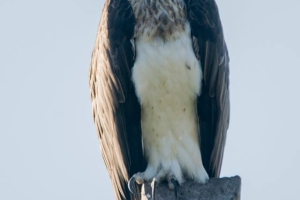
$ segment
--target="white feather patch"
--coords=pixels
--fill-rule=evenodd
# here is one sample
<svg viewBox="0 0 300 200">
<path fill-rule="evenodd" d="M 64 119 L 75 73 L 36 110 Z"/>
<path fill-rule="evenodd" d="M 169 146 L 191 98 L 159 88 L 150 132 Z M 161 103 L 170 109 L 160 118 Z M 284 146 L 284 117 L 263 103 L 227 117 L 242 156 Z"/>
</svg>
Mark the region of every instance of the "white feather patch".
<svg viewBox="0 0 300 200">
<path fill-rule="evenodd" d="M 198 139 L 198 122 L 197 111 L 195 101 L 200 92 L 202 76 L 200 64 L 196 58 L 192 46 L 192 42 L 190 36 L 190 28 L 187 23 L 185 30 L 175 40 L 165 42 L 161 39 L 137 38 L 136 43 L 136 61 L 132 73 L 132 77 L 138 97 L 142 107 L 142 124 L 144 151 L 148 162 L 148 166 L 145 173 L 150 177 L 161 169 L 168 170 L 175 175 L 180 184 L 184 181 L 183 174 L 186 173 L 189 177 L 201 182 L 206 182 L 207 176 L 202 163 Z"/>
</svg>

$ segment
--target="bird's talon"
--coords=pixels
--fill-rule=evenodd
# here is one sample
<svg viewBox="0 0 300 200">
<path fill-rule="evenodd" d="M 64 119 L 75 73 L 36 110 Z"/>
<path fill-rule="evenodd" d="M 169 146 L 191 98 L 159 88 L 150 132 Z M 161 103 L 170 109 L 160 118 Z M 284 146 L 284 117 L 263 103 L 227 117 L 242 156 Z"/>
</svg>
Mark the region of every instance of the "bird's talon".
<svg viewBox="0 0 300 200">
<path fill-rule="evenodd" d="M 133 177 L 131 177 L 128 183 L 128 187 L 131 193 L 135 195 L 137 195 L 136 188 L 135 190 L 135 185 L 136 179 L 134 175 Z"/>
<path fill-rule="evenodd" d="M 152 190 L 152 200 L 155 200 L 155 195 L 157 183 L 158 183 L 155 178 L 154 178 L 151 184 Z"/>
<path fill-rule="evenodd" d="M 178 184 L 176 179 L 172 178 L 171 177 L 171 182 L 172 182 L 174 186 L 174 191 L 176 199 L 177 197 L 177 184 Z"/>
</svg>

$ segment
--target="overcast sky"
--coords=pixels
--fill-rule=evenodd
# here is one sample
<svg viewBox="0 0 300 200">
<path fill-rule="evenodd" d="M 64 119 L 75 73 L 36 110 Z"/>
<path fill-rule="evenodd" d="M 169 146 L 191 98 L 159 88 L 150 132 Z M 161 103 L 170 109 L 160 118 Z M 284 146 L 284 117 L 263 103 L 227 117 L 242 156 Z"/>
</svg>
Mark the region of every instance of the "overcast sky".
<svg viewBox="0 0 300 200">
<path fill-rule="evenodd" d="M 32 0 L 0 0 L 0 183 L 0 200 L 88 200 L 113 199 L 112 187 L 106 170 L 103 163 L 93 122 L 88 82 L 88 74 L 91 55 L 104 0 L 54 0 L 50 1 Z M 242 200 L 266 200 L 297 199 L 299 191 L 300 165 L 299 125 L 300 99 L 299 90 L 300 22 L 299 1 L 295 0 L 284 1 L 274 0 L 219 0 L 218 3 L 231 59 L 230 87 L 231 91 L 231 119 L 222 171 L 222 176 L 240 175 L 242 179 Z"/>
</svg>

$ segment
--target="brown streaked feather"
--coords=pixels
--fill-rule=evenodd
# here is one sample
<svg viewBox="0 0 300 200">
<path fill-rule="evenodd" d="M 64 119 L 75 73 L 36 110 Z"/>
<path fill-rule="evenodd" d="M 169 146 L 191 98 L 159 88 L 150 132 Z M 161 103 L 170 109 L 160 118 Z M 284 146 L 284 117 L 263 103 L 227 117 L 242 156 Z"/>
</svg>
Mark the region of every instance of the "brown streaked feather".
<svg viewBox="0 0 300 200">
<path fill-rule="evenodd" d="M 197 101 L 197 106 L 200 126 L 201 150 L 204 167 L 207 171 L 210 177 L 219 177 L 222 164 L 227 131 L 229 123 L 230 106 L 229 103 L 229 59 L 226 45 L 224 39 L 221 22 L 219 16 L 218 9 L 215 0 L 185 0 L 187 9 L 187 14 L 189 22 L 191 26 L 191 32 L 193 39 L 193 44 L 196 56 L 200 59 L 202 70 L 204 75 L 202 87 L 202 92 Z"/>
<path fill-rule="evenodd" d="M 130 194 L 127 185 L 128 180 L 133 174 L 145 169 L 145 161 L 142 150 L 141 125 L 141 116 L 140 106 L 137 99 L 131 79 L 131 71 L 134 61 L 134 54 L 131 40 L 133 37 L 135 20 L 131 6 L 127 0 L 108 0 L 104 6 L 98 31 L 95 47 L 92 55 L 92 59 L 90 71 L 90 85 L 94 119 L 99 136 L 102 155 L 114 188 L 116 199 L 120 200 L 131 199 L 139 199 Z"/>
</svg>

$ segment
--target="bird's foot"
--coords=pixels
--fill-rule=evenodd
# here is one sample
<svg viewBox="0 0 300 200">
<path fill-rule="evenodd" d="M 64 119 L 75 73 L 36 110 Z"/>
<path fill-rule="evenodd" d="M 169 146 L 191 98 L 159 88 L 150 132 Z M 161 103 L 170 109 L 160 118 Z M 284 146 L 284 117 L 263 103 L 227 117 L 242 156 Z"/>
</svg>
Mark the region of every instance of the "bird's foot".
<svg viewBox="0 0 300 200">
<path fill-rule="evenodd" d="M 169 176 L 168 179 L 168 185 L 171 190 L 174 190 L 175 197 L 177 198 L 177 186 L 179 186 L 179 184 L 175 176 L 171 175 L 173 176 Z"/>
<path fill-rule="evenodd" d="M 174 190 L 175 197 L 177 198 L 177 188 L 179 184 L 175 176 L 167 171 L 162 169 L 163 170 L 160 170 L 158 174 L 152 178 L 151 186 L 152 190 L 152 200 L 155 200 L 155 194 L 157 185 L 166 179 L 168 181 L 168 185 L 170 189 Z M 128 183 L 128 187 L 130 191 L 131 192 L 135 195 L 137 195 L 137 193 L 135 187 L 136 186 L 135 183 L 142 184 L 146 181 L 151 180 L 151 178 L 146 178 L 145 173 L 146 172 L 142 173 L 139 172 L 139 173 L 133 175 L 130 179 Z"/>
<path fill-rule="evenodd" d="M 128 183 L 128 187 L 131 193 L 135 195 L 138 195 L 135 188 L 135 183 L 142 184 L 144 183 L 145 179 L 145 173 L 137 172 L 139 173 L 134 174 L 130 179 Z"/>
</svg>

